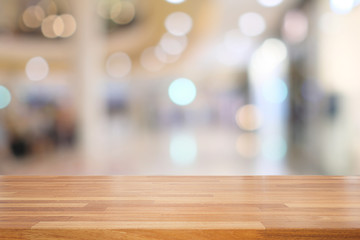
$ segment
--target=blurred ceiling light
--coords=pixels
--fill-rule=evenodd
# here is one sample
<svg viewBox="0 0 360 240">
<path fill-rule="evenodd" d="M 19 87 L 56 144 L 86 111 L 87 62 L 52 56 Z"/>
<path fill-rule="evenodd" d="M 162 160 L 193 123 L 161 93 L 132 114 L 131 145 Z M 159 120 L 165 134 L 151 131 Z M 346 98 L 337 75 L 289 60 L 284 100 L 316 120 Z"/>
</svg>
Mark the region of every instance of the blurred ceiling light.
<svg viewBox="0 0 360 240">
<path fill-rule="evenodd" d="M 285 14 L 284 21 L 282 31 L 283 38 L 287 41 L 294 44 L 302 42 L 307 36 L 308 32 L 308 19 L 306 15 L 301 11 L 297 10 L 293 10 L 295 11 L 290 11 Z"/>
<path fill-rule="evenodd" d="M 157 71 L 161 70 L 164 66 L 164 63 L 159 60 L 156 56 L 155 51 L 155 47 L 149 47 L 151 48 L 146 48 L 142 53 L 140 58 L 140 62 L 141 64 L 146 70 L 154 72 Z"/>
<path fill-rule="evenodd" d="M 165 52 L 161 47 L 162 46 L 156 46 L 155 49 L 155 55 L 158 60 L 164 63 L 172 63 L 177 61 L 180 57 L 180 55 L 171 55 Z"/>
<path fill-rule="evenodd" d="M 277 80 L 268 81 L 264 82 L 261 88 L 263 96 L 268 102 L 278 104 L 284 102 L 288 95 L 288 88 L 285 82 L 284 81 L 280 79 L 275 79 Z"/>
<path fill-rule="evenodd" d="M 31 80 L 36 81 L 44 79 L 48 74 L 49 72 L 49 66 L 47 62 L 43 57 L 38 56 L 32 58 L 27 62 L 25 70 L 27 77 Z"/>
<path fill-rule="evenodd" d="M 281 136 L 273 135 L 275 136 L 270 136 L 265 138 L 262 143 L 261 150 L 262 154 L 265 159 L 273 160 L 274 161 L 278 161 L 282 160 L 285 156 L 287 152 L 287 144 L 283 137 Z"/>
<path fill-rule="evenodd" d="M 115 23 L 120 24 L 126 24 L 130 22 L 134 19 L 135 15 L 135 8 L 134 4 L 128 1 L 120 1 L 112 6 L 110 14 L 110 17 Z"/>
<path fill-rule="evenodd" d="M 76 21 L 72 15 L 68 14 L 64 14 L 60 16 L 64 24 L 64 29 L 61 35 L 60 36 L 64 38 L 70 37 L 71 36 L 75 33 L 77 26 Z"/>
<path fill-rule="evenodd" d="M 279 5 L 284 1 L 282 0 L 257 0 L 259 4 L 260 3 L 262 6 L 267 7 L 274 7 Z"/>
<path fill-rule="evenodd" d="M 195 84 L 190 80 L 185 78 L 181 78 L 174 80 L 170 85 L 168 90 L 168 94 L 172 102 L 176 104 L 177 105 L 183 106 L 187 105 L 191 103 L 195 100 L 197 92 Z"/>
<path fill-rule="evenodd" d="M 166 0 L 166 2 L 174 4 L 179 4 L 185 2 L 185 0 Z"/>
<path fill-rule="evenodd" d="M 0 86 L 0 109 L 6 108 L 10 103 L 11 101 L 11 94 L 9 90 L 5 87 L 4 86 Z"/>
<path fill-rule="evenodd" d="M 24 12 L 22 16 L 23 21 L 25 26 L 29 27 L 30 28 L 36 28 L 40 27 L 43 19 L 44 19 L 45 15 L 44 11 L 43 10 L 40 6 L 29 6 Z"/>
<path fill-rule="evenodd" d="M 44 36 L 48 38 L 55 38 L 59 36 L 54 32 L 54 26 L 55 20 L 59 17 L 55 15 L 51 15 L 47 17 L 42 21 L 41 28 L 41 30 Z"/>
<path fill-rule="evenodd" d="M 170 147 L 169 145 L 170 156 L 173 162 L 178 165 L 188 165 L 192 164 L 195 160 L 197 155 L 197 145 L 196 140 L 193 135 L 183 134 L 176 134 L 171 138 Z"/>
<path fill-rule="evenodd" d="M 239 19 L 238 24 L 242 33 L 247 36 L 251 36 L 252 37 L 257 36 L 261 34 L 265 31 L 266 27 L 266 23 L 264 19 L 260 14 L 252 12 L 250 12 L 242 15 Z"/>
<path fill-rule="evenodd" d="M 244 157 L 245 158 L 252 158 L 256 157 L 259 153 L 260 148 L 259 145 L 259 141 L 258 136 L 254 133 L 242 133 L 238 138 L 236 142 L 236 149 L 240 156 Z"/>
<path fill-rule="evenodd" d="M 182 12 L 174 12 L 166 17 L 165 22 L 165 26 L 167 30 L 167 31 L 176 36 L 180 36 L 185 35 L 192 29 L 193 22 L 191 17 L 186 13 Z"/>
<path fill-rule="evenodd" d="M 125 53 L 123 52 L 116 52 L 109 56 L 106 62 L 106 68 L 107 72 L 111 77 L 118 78 L 124 77 L 126 75 L 130 72 L 132 65 L 130 57 Z"/>
<path fill-rule="evenodd" d="M 356 1 L 354 0 L 330 0 L 330 7 L 332 11 L 338 14 L 345 14 L 350 13 L 355 5 Z"/>
<path fill-rule="evenodd" d="M 165 33 L 162 37 L 160 41 L 160 45 L 165 52 L 172 55 L 178 55 L 180 54 L 186 49 L 187 45 L 187 37 L 185 36 L 175 36 L 169 33 Z"/>
<path fill-rule="evenodd" d="M 238 126 L 244 130 L 249 131 L 253 131 L 258 129 L 261 125 L 261 116 L 259 111 L 257 107 L 254 105 L 249 104 L 242 107 L 237 111 L 236 116 L 236 122 Z"/>
</svg>

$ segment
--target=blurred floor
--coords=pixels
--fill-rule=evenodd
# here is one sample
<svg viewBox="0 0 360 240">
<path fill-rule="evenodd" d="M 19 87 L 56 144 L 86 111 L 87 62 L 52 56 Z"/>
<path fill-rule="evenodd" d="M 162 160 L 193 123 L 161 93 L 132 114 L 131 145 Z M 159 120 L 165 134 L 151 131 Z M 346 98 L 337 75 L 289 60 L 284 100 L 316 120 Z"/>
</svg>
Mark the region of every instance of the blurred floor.
<svg viewBox="0 0 360 240">
<path fill-rule="evenodd" d="M 360 167 L 355 160 L 339 162 L 328 158 L 321 157 L 321 152 L 318 148 L 318 154 L 300 147 L 301 145 L 292 145 L 285 158 L 274 159 L 272 155 L 267 159 L 265 149 L 259 149 L 251 144 L 247 144 L 247 149 L 241 149 L 237 144 L 240 134 L 231 129 L 218 128 L 204 129 L 195 129 L 179 129 L 171 131 L 155 132 L 143 132 L 139 133 L 131 132 L 121 135 L 113 131 L 109 132 L 101 156 L 97 157 L 84 158 L 72 150 L 58 150 L 56 154 L 38 156 L 22 159 L 5 158 L 0 159 L 0 174 L 17 175 L 140 175 L 282 175 L 287 174 L 310 175 L 352 175 L 360 173 Z M 276 149 L 270 149 L 272 154 L 276 153 Z M 332 151 L 338 151 L 335 146 Z"/>
</svg>

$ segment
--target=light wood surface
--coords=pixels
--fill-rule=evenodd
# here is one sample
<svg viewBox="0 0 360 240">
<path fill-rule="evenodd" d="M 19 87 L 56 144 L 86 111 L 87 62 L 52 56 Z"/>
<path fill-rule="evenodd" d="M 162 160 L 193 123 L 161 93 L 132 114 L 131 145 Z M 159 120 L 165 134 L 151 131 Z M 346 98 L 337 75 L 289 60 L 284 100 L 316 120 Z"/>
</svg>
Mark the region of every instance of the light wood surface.
<svg viewBox="0 0 360 240">
<path fill-rule="evenodd" d="M 313 239 L 360 239 L 360 177 L 294 176 L 209 177 L 141 177 L 119 176 L 81 176 L 77 177 L 65 176 L 1 176 L 0 181 L 0 239 L 115 239 L 136 240 L 149 239 L 153 240 L 226 239 L 262 239 L 266 240 Z"/>
</svg>

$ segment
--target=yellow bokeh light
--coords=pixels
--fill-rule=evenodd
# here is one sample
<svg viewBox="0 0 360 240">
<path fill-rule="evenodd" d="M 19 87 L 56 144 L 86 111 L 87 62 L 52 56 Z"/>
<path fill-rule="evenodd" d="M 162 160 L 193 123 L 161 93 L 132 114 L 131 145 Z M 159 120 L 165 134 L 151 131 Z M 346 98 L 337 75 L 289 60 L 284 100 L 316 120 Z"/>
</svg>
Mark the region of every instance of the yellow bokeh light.
<svg viewBox="0 0 360 240">
<path fill-rule="evenodd" d="M 70 37 L 71 36 L 75 33 L 77 26 L 75 18 L 72 15 L 68 14 L 64 14 L 60 16 L 64 24 L 64 29 L 61 35 L 60 36 L 64 38 Z"/>
<path fill-rule="evenodd" d="M 118 24 L 126 24 L 130 22 L 134 19 L 135 15 L 135 9 L 134 5 L 130 2 L 126 1 L 121 1 L 123 2 L 119 2 L 113 5 L 111 9 L 110 16 L 113 21 Z"/>
<path fill-rule="evenodd" d="M 30 28 L 36 28 L 40 27 L 43 19 L 44 19 L 45 15 L 44 11 L 43 10 L 40 6 L 29 6 L 24 12 L 22 16 L 23 21 L 25 26 L 29 27 Z"/>
<path fill-rule="evenodd" d="M 238 110 L 236 114 L 236 121 L 239 127 L 245 130 L 249 131 L 253 131 L 257 129 L 261 126 L 261 116 L 259 111 L 255 105 L 245 105 Z"/>
<path fill-rule="evenodd" d="M 48 38 L 56 38 L 57 36 L 55 32 L 54 31 L 54 23 L 57 18 L 57 16 L 55 15 L 51 15 L 47 17 L 43 20 L 41 27 L 41 30 L 44 36 Z"/>
<path fill-rule="evenodd" d="M 54 21 L 53 24 L 53 31 L 54 33 L 57 37 L 62 35 L 64 31 L 64 23 L 62 18 L 58 16 L 57 16 Z"/>
</svg>

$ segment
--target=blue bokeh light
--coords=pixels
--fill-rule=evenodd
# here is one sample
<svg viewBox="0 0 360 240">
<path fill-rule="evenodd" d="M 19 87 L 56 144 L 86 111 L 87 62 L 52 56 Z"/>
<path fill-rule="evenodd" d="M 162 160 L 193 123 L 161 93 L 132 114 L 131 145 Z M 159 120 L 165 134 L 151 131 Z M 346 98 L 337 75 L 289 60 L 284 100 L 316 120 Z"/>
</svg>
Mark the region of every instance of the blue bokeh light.
<svg viewBox="0 0 360 240">
<path fill-rule="evenodd" d="M 195 84 L 190 80 L 185 78 L 181 78 L 174 80 L 170 85 L 168 91 L 169 96 L 172 102 L 178 105 L 183 106 L 187 105 L 193 102 L 196 97 L 197 92 Z"/>
<path fill-rule="evenodd" d="M 0 86 L 0 109 L 2 109 L 6 107 L 10 104 L 11 100 L 11 95 L 8 89 L 3 86 Z"/>
</svg>

